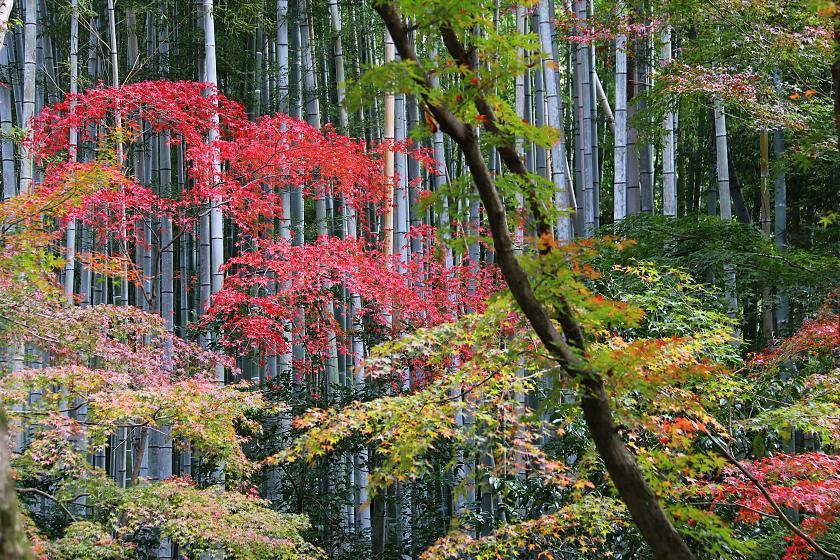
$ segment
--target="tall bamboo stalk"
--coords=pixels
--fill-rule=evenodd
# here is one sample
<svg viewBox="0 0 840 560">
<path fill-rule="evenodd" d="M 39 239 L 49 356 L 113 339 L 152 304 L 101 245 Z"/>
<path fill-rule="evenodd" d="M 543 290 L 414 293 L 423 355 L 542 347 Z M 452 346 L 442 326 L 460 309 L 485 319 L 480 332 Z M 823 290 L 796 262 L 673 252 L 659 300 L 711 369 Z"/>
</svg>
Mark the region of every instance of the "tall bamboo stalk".
<svg viewBox="0 0 840 560">
<path fill-rule="evenodd" d="M 0 53 L 7 48 L 5 41 L 6 33 L 8 29 L 8 24 L 14 4 L 13 0 L 0 0 Z"/>
<path fill-rule="evenodd" d="M 36 58 L 37 38 L 37 0 L 25 0 L 24 44 L 23 75 L 23 91 L 22 110 L 20 122 L 22 127 L 27 128 L 35 113 L 36 97 L 36 76 L 37 62 Z M 20 172 L 19 177 L 21 194 L 27 194 L 31 192 L 34 167 L 34 159 L 27 144 L 23 142 L 20 146 Z"/>
<path fill-rule="evenodd" d="M 614 222 L 617 224 L 627 216 L 627 173 L 628 153 L 627 106 L 627 36 L 623 29 L 623 21 L 625 4 L 624 0 L 619 0 L 616 5 L 616 10 L 620 18 L 615 47 L 615 91 L 614 158 L 613 213 Z"/>
<path fill-rule="evenodd" d="M 76 222 L 75 218 L 68 223 L 66 233 L 64 277 L 64 291 L 69 303 L 73 303 L 75 286 Z M 79 11 L 78 0 L 71 0 L 70 39 L 69 67 L 70 77 L 70 96 L 78 94 L 78 54 L 79 32 Z M 68 157 L 72 162 L 77 158 L 78 142 L 78 130 L 74 127 L 69 130 L 69 152 Z M 75 110 L 76 100 L 71 98 L 70 108 L 71 112 Z"/>
<path fill-rule="evenodd" d="M 0 91 L 0 139 L 0 155 L 2 159 L 3 200 L 8 200 L 17 194 L 18 188 L 17 171 L 15 165 L 15 146 L 11 139 L 13 128 L 12 99 L 12 88 L 2 87 Z M 9 53 L 14 49 L 7 47 L 0 50 L 0 72 L 2 72 L 2 79 L 4 83 L 9 83 L 14 71 L 9 59 Z M 13 36 L 9 35 L 4 38 L 7 43 L 12 42 Z"/>
<path fill-rule="evenodd" d="M 713 102 L 717 174 L 718 195 L 721 219 L 727 222 L 732 221 L 732 209 L 730 189 L 728 142 L 725 110 L 720 98 L 716 97 Z M 737 300 L 735 292 L 735 270 L 730 264 L 724 263 L 724 276 L 725 296 L 729 313 L 732 317 L 737 311 Z"/>
<path fill-rule="evenodd" d="M 117 89 L 120 85 L 120 79 L 116 24 L 116 16 L 114 6 L 114 0 L 107 0 L 107 7 L 109 31 L 109 38 L 112 86 Z M 125 162 L 123 142 L 122 115 L 122 109 L 117 107 L 115 116 L 116 136 L 116 157 L 118 165 L 121 169 Z M 129 303 L 129 287 L 127 265 L 123 262 L 119 287 L 119 295 L 116 299 L 119 305 L 126 307 Z M 120 247 L 120 254 L 125 257 L 129 255 L 124 225 L 122 226 L 117 243 Z M 125 211 L 124 206 L 121 210 L 123 216 L 121 223 L 125 223 Z"/>
<path fill-rule="evenodd" d="M 781 253 L 787 249 L 787 191 L 786 176 L 783 159 L 785 149 L 784 134 L 781 129 L 774 129 L 774 151 L 776 170 L 774 182 L 774 238 L 777 250 Z M 777 329 L 781 329 L 787 325 L 789 318 L 789 302 L 787 296 L 781 295 L 776 310 L 776 321 Z"/>
<path fill-rule="evenodd" d="M 527 120 L 526 103 L 526 85 L 527 73 L 523 71 L 522 73 L 517 73 L 514 79 L 514 107 L 517 117 L 523 120 Z M 524 251 L 525 233 L 524 216 L 524 199 L 521 194 L 517 192 L 516 197 L 517 211 L 521 216 L 516 220 L 514 242 L 518 251 Z M 524 6 L 517 5 L 514 14 L 517 32 L 520 36 L 525 34 L 527 30 L 527 17 Z M 516 141 L 516 152 L 525 156 L 525 141 L 517 136 Z M 523 47 L 517 47 L 517 60 L 524 60 L 526 55 Z M 440 139 L 435 135 L 435 150 L 439 142 L 443 147 L 443 133 L 439 132 Z M 435 155 L 436 163 L 439 161 Z"/>
<path fill-rule="evenodd" d="M 653 190 L 653 147 L 648 137 L 643 137 L 641 142 L 636 143 L 639 156 L 640 212 L 652 213 L 654 201 Z M 648 90 L 651 77 L 650 66 L 650 40 L 646 34 L 636 39 L 635 83 L 636 91 L 640 95 L 637 100 L 638 109 L 641 114 L 646 116 L 646 103 L 645 94 Z M 636 4 L 636 13 L 639 23 L 648 23 L 648 11 L 649 5 L 644 1 Z"/>
<path fill-rule="evenodd" d="M 673 217 L 677 216 L 677 191 L 675 163 L 676 140 L 675 131 L 675 113 L 669 109 L 665 113 L 663 121 L 663 154 L 662 158 L 663 172 L 663 215 Z M 666 24 L 662 32 L 661 41 L 661 63 L 664 67 L 672 62 L 672 49 L 671 26 Z"/>
<path fill-rule="evenodd" d="M 384 141 L 388 144 L 386 148 L 384 170 L 386 183 L 390 185 L 394 184 L 395 160 L 394 152 L 390 145 L 394 143 L 395 129 L 395 97 L 393 93 L 387 92 L 384 99 Z M 394 246 L 393 237 L 393 186 L 388 190 L 389 194 L 385 202 L 385 210 L 382 229 L 384 250 L 386 255 L 392 255 Z M 395 47 L 390 35 L 386 33 L 384 60 L 385 64 L 393 62 L 395 57 Z"/>
<path fill-rule="evenodd" d="M 588 237 L 594 234 L 595 228 L 595 213 L 594 176 L 592 111 L 590 56 L 589 46 L 582 42 L 577 46 L 576 61 L 577 94 L 578 98 L 576 111 L 581 147 L 578 151 L 581 155 L 580 165 L 581 189 L 583 196 L 583 235 Z M 588 24 L 588 0 L 576 0 L 576 12 L 582 35 Z"/>
<path fill-rule="evenodd" d="M 554 185 L 554 201 L 556 209 L 561 213 L 557 222 L 557 239 L 565 241 L 569 241 L 573 238 L 572 211 L 569 194 L 571 187 L 567 174 L 565 134 L 562 99 L 555 70 L 557 63 L 553 54 L 551 16 L 549 9 L 549 0 L 541 0 L 539 7 L 539 35 L 542 54 L 543 78 L 545 82 L 546 102 L 548 118 L 548 125 L 559 131 L 558 141 L 551 147 L 551 178 Z"/>
<path fill-rule="evenodd" d="M 160 223 L 160 313 L 169 331 L 174 332 L 175 328 L 174 258 L 173 224 L 171 216 L 162 216 Z M 165 130 L 158 138 L 159 158 L 159 173 L 160 195 L 164 197 L 173 197 L 172 157 L 171 134 Z M 154 478 L 163 480 L 172 476 L 172 440 L 168 436 L 168 427 L 162 426 L 159 432 L 152 433 L 152 438 L 158 447 L 158 464 L 156 469 L 150 469 Z M 168 18 L 163 18 L 159 36 L 160 69 L 165 76 L 168 72 L 170 51 Z M 168 539 L 163 539 L 157 551 L 158 559 L 167 560 L 172 557 L 172 546 Z M 171 360 L 170 352 L 167 352 L 167 359 Z M 166 367 L 172 367 L 167 362 Z"/>
</svg>

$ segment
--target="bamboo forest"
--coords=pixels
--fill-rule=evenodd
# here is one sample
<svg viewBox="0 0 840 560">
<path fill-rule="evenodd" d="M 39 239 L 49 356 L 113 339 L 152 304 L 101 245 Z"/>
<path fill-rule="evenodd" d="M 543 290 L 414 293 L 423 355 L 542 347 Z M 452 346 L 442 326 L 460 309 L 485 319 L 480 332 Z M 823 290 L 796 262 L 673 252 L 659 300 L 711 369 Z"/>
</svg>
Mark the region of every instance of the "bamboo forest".
<svg viewBox="0 0 840 560">
<path fill-rule="evenodd" d="M 840 560 L 840 0 L 0 0 L 0 560 Z"/>
</svg>

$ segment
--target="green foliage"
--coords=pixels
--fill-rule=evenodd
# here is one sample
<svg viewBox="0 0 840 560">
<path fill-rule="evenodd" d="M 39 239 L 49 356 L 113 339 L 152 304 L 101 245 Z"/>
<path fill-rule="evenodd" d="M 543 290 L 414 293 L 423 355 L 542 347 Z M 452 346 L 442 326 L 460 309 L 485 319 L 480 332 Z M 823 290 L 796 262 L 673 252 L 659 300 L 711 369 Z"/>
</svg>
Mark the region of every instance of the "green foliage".
<svg viewBox="0 0 840 560">
<path fill-rule="evenodd" d="M 599 290 L 609 297 L 630 302 L 645 311 L 644 318 L 640 325 L 625 332 L 628 339 L 647 338 L 660 338 L 693 336 L 702 344 L 701 355 L 717 362 L 732 364 L 740 362 L 738 342 L 733 334 L 734 326 L 726 312 L 721 293 L 713 287 L 699 283 L 684 269 L 657 265 L 651 261 L 640 261 L 624 258 L 625 264 L 615 263 L 599 282 Z M 611 259 L 602 252 L 601 256 L 608 264 Z"/>
<path fill-rule="evenodd" d="M 623 506 L 619 501 L 590 495 L 568 505 L 555 513 L 519 523 L 503 525 L 492 535 L 476 538 L 464 533 L 454 533 L 442 539 L 420 557 L 424 560 L 488 559 L 509 558 L 553 557 L 569 555 L 582 556 L 612 555 L 613 550 L 611 546 L 617 533 L 628 528 L 628 522 Z"/>
<path fill-rule="evenodd" d="M 493 24 L 493 13 L 511 11 L 520 3 L 505 1 L 497 3 L 484 0 L 468 3 L 437 0 L 433 2 L 409 1 L 400 3 L 399 10 L 403 16 L 417 22 L 415 34 L 419 61 L 401 61 L 371 67 L 348 88 L 348 103 L 352 110 L 374 99 L 374 93 L 385 91 L 402 92 L 426 98 L 432 104 L 444 107 L 464 122 L 481 128 L 486 121 L 478 112 L 473 101 L 476 96 L 483 97 L 496 116 L 497 135 L 482 132 L 482 142 L 488 146 L 521 138 L 547 149 L 558 140 L 558 132 L 548 127 L 539 127 L 518 117 L 511 103 L 513 78 L 523 73 L 531 64 L 521 53 L 539 51 L 539 41 L 535 33 L 519 34 Z M 469 54 L 474 62 L 469 66 L 454 58 L 444 49 L 433 49 L 439 38 L 441 24 L 451 29 L 456 36 L 469 35 Z M 534 6 L 535 2 L 529 0 L 525 5 Z M 481 29 L 483 33 L 474 33 L 474 29 Z"/>
<path fill-rule="evenodd" d="M 792 311 L 800 316 L 791 319 L 794 324 L 800 322 L 803 314 L 815 309 L 834 287 L 840 274 L 840 260 L 834 252 L 817 248 L 806 250 L 789 249 L 781 255 L 772 241 L 763 236 L 758 229 L 733 222 L 725 223 L 713 216 L 680 218 L 676 220 L 647 215 L 629 216 L 619 227 L 620 234 L 636 242 L 624 252 L 626 257 L 654 263 L 658 266 L 682 268 L 694 278 L 704 280 L 713 285 L 717 294 L 723 291 L 723 264 L 729 264 L 735 269 L 737 294 L 740 301 L 757 299 L 768 288 L 776 299 L 785 297 L 795 304 Z"/>
<path fill-rule="evenodd" d="M 123 542 L 118 541 L 98 523 L 87 521 L 78 521 L 68 526 L 61 538 L 49 543 L 46 547 L 49 558 L 56 560 L 127 560 L 133 557 L 134 553 L 133 547 Z"/>
<path fill-rule="evenodd" d="M 130 535 L 144 528 L 157 528 L 162 536 L 182 544 L 192 553 L 222 551 L 226 557 L 237 560 L 312 560 L 321 556 L 320 551 L 303 540 L 301 533 L 307 529 L 309 524 L 305 516 L 279 513 L 269 508 L 269 503 L 253 495 L 216 488 L 199 489 L 186 481 L 175 479 L 163 483 L 138 486 L 128 490 L 114 514 L 119 521 L 118 534 Z"/>
<path fill-rule="evenodd" d="M 393 484 L 427 475 L 441 465 L 433 465 L 429 455 L 442 447 L 492 457 L 496 476 L 528 458 L 537 463 L 548 460 L 532 442 L 542 430 L 540 422 L 521 417 L 517 409 L 522 406 L 520 398 L 534 386 L 523 371 L 528 365 L 516 357 L 527 352 L 530 340 L 506 337 L 522 320 L 512 313 L 510 299 L 501 297 L 483 314 L 467 314 L 457 322 L 421 330 L 379 346 L 365 364 L 368 374 L 376 378 L 400 379 L 402 373 L 422 365 L 423 379 L 414 379 L 409 391 L 364 402 L 353 402 L 342 408 L 312 411 L 296 421 L 296 427 L 304 430 L 290 450 L 281 454 L 282 460 L 297 460 L 300 456 L 311 461 L 334 451 L 341 441 L 358 434 L 370 445 L 376 444 L 378 458 L 377 469 L 369 475 L 369 492 L 376 493 Z M 543 475 L 550 480 L 560 473 L 547 472 Z M 549 462 L 545 466 L 560 467 Z"/>
<path fill-rule="evenodd" d="M 88 508 L 94 511 L 91 519 L 74 521 L 60 531 L 58 538 L 47 540 L 35 531 L 30 532 L 38 556 L 58 560 L 125 560 L 142 557 L 146 548 L 154 549 L 161 538 L 170 539 L 191 554 L 221 552 L 233 560 L 312 560 L 322 557 L 321 551 L 304 541 L 301 535 L 309 528 L 306 516 L 280 513 L 269 508 L 269 503 L 255 496 L 252 489 L 247 493 L 225 490 L 219 487 L 200 489 L 188 480 L 172 479 L 162 482 L 141 484 L 127 489 L 117 488 L 103 473 L 98 487 L 90 486 L 85 494 L 88 499 Z"/>
<path fill-rule="evenodd" d="M 823 445 L 834 447 L 840 446 L 840 430 L 836 427 L 840 416 L 840 404 L 832 402 L 807 401 L 794 403 L 784 407 L 765 410 L 744 422 L 744 426 L 753 430 L 769 430 L 775 432 L 779 439 L 783 441 L 790 441 L 796 430 L 805 431 L 819 438 Z"/>
</svg>

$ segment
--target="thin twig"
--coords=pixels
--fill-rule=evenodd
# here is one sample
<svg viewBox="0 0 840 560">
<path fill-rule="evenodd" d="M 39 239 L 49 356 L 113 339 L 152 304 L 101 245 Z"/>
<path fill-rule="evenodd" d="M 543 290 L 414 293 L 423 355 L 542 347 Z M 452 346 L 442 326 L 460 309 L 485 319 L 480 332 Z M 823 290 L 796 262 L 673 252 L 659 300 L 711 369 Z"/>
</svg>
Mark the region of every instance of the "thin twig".
<svg viewBox="0 0 840 560">
<path fill-rule="evenodd" d="M 702 506 L 726 506 L 735 507 L 748 510 L 765 517 L 778 520 L 778 516 L 768 513 L 764 511 L 741 504 L 732 504 L 724 502 L 695 502 L 691 505 Z"/>
</svg>

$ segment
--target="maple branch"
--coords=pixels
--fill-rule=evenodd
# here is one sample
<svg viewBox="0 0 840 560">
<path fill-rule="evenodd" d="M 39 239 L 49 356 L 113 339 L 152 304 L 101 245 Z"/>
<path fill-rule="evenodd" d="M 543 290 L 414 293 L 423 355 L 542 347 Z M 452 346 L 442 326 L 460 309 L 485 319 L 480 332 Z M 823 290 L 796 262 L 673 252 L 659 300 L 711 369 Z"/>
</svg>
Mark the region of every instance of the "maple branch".
<svg viewBox="0 0 840 560">
<path fill-rule="evenodd" d="M 57 413 L 62 414 L 68 414 L 77 411 L 88 404 L 88 401 L 81 401 L 80 404 L 71 408 L 48 411 L 26 410 L 14 411 L 12 415 L 21 416 L 46 416 Z"/>
<path fill-rule="evenodd" d="M 39 334 L 31 327 L 25 322 L 17 320 L 9 316 L 0 313 L 0 319 L 4 320 L 21 327 L 27 332 L 27 334 L 44 342 L 53 343 L 55 344 L 59 343 L 59 340 L 55 338 Z"/>
<path fill-rule="evenodd" d="M 86 426 L 107 427 L 111 427 L 121 429 L 129 429 L 131 430 L 139 428 L 144 428 L 150 426 L 153 421 L 167 420 L 173 417 L 172 415 L 165 415 L 163 416 L 158 416 L 144 422 L 131 424 L 110 424 L 106 422 L 88 422 L 90 421 L 78 422 L 82 425 Z M 116 446 L 121 446 L 122 442 Z"/>
<path fill-rule="evenodd" d="M 485 118 L 484 125 L 486 130 L 501 140 L 497 147 L 498 152 L 506 167 L 512 172 L 526 181 L 530 181 L 528 169 L 507 136 L 501 132 L 497 125 L 496 115 L 484 96 L 477 92 L 473 97 L 473 101 L 477 110 Z M 440 25 L 441 36 L 445 45 L 450 53 L 460 65 L 470 69 L 475 69 L 474 55 L 463 46 L 449 23 Z M 525 193 L 529 208 L 536 222 L 538 236 L 551 235 L 551 226 L 539 202 L 536 197 L 533 189 L 528 189 Z"/>
<path fill-rule="evenodd" d="M 456 394 L 433 401 L 430 401 L 424 404 L 444 404 L 448 402 L 458 400 L 494 379 L 496 377 L 496 373 L 491 373 L 480 381 L 462 390 Z"/>
<path fill-rule="evenodd" d="M 16 492 L 23 493 L 31 493 L 43 497 L 52 501 L 74 522 L 78 521 L 78 520 L 63 503 L 63 502 L 53 495 L 36 488 L 18 488 Z M 79 498 L 77 496 L 74 500 Z"/>
<path fill-rule="evenodd" d="M 296 502 L 299 504 L 303 502 L 303 498 L 299 486 L 296 482 L 294 477 L 289 471 L 285 465 L 285 461 L 279 461 L 277 464 L 283 471 L 286 476 L 286 478 L 290 483 L 295 494 Z"/>
<path fill-rule="evenodd" d="M 724 502 L 693 502 L 693 505 L 702 506 L 726 506 L 735 507 L 748 510 L 755 513 L 768 518 L 778 520 L 778 516 L 768 513 L 759 509 L 744 505 L 740 504 L 731 504 Z"/>
<path fill-rule="evenodd" d="M 73 504 L 75 504 L 78 500 L 91 496 L 91 494 L 87 492 L 85 492 L 79 494 L 70 500 L 68 500 L 68 503 Z"/>
<path fill-rule="evenodd" d="M 62 207 L 64 204 L 72 198 L 72 192 L 67 192 L 64 196 L 64 198 L 54 201 L 47 200 L 42 206 L 34 209 L 31 213 L 22 215 L 9 221 L 3 221 L 1 231 L 4 235 L 14 229 L 20 224 L 27 219 L 34 218 L 54 209 Z"/>
<path fill-rule="evenodd" d="M 840 560 L 837 555 L 827 551 L 798 527 L 789 519 L 764 485 L 744 466 L 732 455 L 726 447 L 707 431 L 706 434 L 717 449 L 756 487 L 777 514 L 779 519 L 793 532 L 801 538 L 817 552 L 821 555 L 830 560 Z"/>
</svg>

